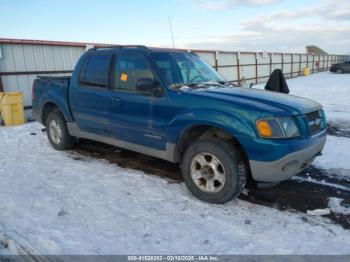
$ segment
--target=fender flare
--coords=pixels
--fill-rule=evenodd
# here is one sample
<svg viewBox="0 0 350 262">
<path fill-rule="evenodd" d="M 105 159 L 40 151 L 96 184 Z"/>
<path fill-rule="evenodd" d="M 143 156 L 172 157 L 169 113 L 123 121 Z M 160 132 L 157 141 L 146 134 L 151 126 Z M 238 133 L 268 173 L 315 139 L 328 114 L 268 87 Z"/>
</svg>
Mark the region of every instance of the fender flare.
<svg viewBox="0 0 350 262">
<path fill-rule="evenodd" d="M 170 142 L 176 144 L 175 154 L 178 155 L 178 146 L 181 140 L 186 133 L 193 127 L 203 125 L 217 128 L 225 132 L 237 140 L 241 144 L 240 137 L 256 137 L 256 132 L 252 125 L 242 119 L 227 113 L 219 111 L 213 110 L 208 111 L 208 109 L 198 109 L 196 110 L 187 111 L 177 116 L 169 123 L 168 128 L 168 136 Z"/>
<path fill-rule="evenodd" d="M 67 103 L 68 102 L 64 97 L 60 96 L 55 96 L 50 91 L 46 93 L 44 97 L 42 97 L 42 103 L 41 101 L 42 106 L 40 110 L 41 116 L 42 118 L 43 116 L 43 111 L 47 104 L 50 103 L 54 104 L 59 110 L 63 115 L 66 121 L 69 122 L 73 122 L 74 120 L 73 116 L 71 114 L 69 107 Z"/>
</svg>

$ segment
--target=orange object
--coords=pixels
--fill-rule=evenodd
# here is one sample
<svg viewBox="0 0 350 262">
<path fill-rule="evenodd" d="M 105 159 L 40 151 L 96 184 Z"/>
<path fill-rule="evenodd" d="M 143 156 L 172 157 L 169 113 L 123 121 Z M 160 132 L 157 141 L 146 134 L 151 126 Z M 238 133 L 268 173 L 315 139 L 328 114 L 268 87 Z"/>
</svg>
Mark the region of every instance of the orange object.
<svg viewBox="0 0 350 262">
<path fill-rule="evenodd" d="M 268 122 L 268 121 L 265 120 L 261 120 L 257 122 L 256 125 L 259 132 L 260 136 L 265 137 L 271 137 L 272 135 L 272 131 L 270 126 Z"/>
<path fill-rule="evenodd" d="M 128 78 L 128 76 L 129 75 L 122 73 L 120 78 L 122 82 L 123 81 L 126 82 Z"/>
</svg>

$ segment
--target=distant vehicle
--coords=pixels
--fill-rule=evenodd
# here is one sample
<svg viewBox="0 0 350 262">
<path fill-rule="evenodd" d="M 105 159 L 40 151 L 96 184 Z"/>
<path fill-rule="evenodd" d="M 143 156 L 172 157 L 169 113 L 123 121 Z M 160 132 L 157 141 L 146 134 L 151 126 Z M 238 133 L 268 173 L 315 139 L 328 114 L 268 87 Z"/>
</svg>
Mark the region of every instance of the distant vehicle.
<svg viewBox="0 0 350 262">
<path fill-rule="evenodd" d="M 235 87 L 224 79 L 209 65 L 197 55 L 190 52 L 151 48 L 140 46 L 119 47 L 90 49 L 80 59 L 71 77 L 40 77 L 34 81 L 33 92 L 33 117 L 47 127 L 48 138 L 54 149 L 63 150 L 72 148 L 79 138 L 95 140 L 180 164 L 185 182 L 190 191 L 200 199 L 212 203 L 225 203 L 238 195 L 248 179 L 260 183 L 274 183 L 289 179 L 309 166 L 317 155 L 322 151 L 326 140 L 326 124 L 324 112 L 320 104 L 311 100 L 270 91 Z"/>
<path fill-rule="evenodd" d="M 341 74 L 342 73 L 350 73 L 350 59 L 349 61 L 345 61 L 337 64 L 333 64 L 330 68 L 330 72 L 333 72 Z"/>
</svg>

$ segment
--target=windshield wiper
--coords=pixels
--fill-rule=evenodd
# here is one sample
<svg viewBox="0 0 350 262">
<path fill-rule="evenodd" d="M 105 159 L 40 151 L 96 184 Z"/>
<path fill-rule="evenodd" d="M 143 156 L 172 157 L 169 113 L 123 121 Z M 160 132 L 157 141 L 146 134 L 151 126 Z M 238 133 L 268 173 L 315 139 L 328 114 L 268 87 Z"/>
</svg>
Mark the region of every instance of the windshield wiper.
<svg viewBox="0 0 350 262">
<path fill-rule="evenodd" d="M 232 83 L 233 82 L 225 81 L 219 81 L 217 82 L 225 86 L 231 86 L 236 87 L 238 86 Z"/>
<path fill-rule="evenodd" d="M 206 82 L 188 83 L 175 83 L 170 86 L 170 87 L 175 89 L 179 89 L 183 87 L 196 88 L 204 88 L 212 86 L 219 87 L 223 87 L 234 86 L 234 85 L 227 81 L 216 81 L 214 82 Z"/>
<path fill-rule="evenodd" d="M 175 89 L 179 89 L 183 87 L 193 87 L 201 83 L 173 83 L 175 84 L 171 84 L 170 87 Z"/>
<path fill-rule="evenodd" d="M 232 84 L 226 81 L 210 81 L 212 82 L 208 81 L 210 82 L 202 82 L 197 84 L 196 87 L 200 88 L 211 87 L 220 87 L 218 88 L 232 87 Z"/>
</svg>

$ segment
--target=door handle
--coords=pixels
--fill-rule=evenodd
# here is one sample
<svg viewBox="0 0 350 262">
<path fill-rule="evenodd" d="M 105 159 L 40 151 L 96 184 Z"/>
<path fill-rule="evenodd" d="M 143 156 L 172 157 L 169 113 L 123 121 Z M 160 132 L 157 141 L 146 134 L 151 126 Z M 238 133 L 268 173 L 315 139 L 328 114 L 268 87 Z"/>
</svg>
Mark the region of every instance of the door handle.
<svg viewBox="0 0 350 262">
<path fill-rule="evenodd" d="M 120 102 L 120 98 L 118 97 L 113 97 L 112 100 L 113 103 L 119 103 Z"/>
</svg>

